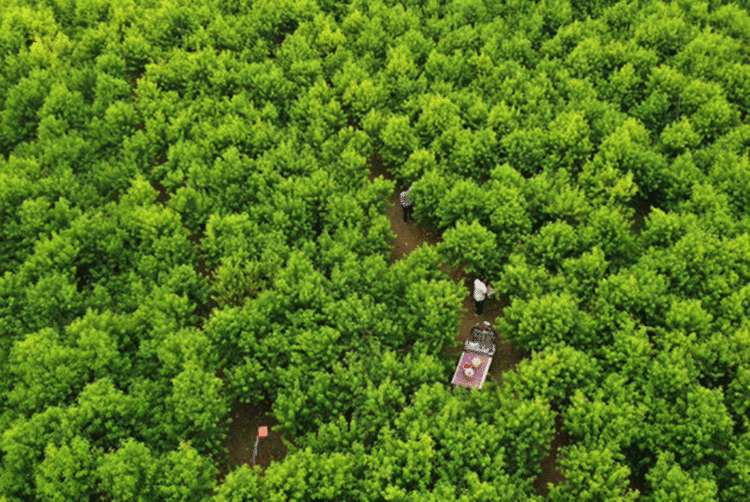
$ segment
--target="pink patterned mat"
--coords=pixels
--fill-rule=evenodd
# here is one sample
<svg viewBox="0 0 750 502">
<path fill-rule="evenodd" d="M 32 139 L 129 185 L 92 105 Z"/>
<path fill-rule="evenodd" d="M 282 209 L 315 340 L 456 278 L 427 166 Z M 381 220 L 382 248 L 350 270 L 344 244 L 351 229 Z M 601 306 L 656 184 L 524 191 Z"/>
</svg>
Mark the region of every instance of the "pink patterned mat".
<svg viewBox="0 0 750 502">
<path fill-rule="evenodd" d="M 462 354 L 451 382 L 454 385 L 459 385 L 481 389 L 488 373 L 488 371 L 492 361 L 492 357 L 480 355 L 470 352 L 463 352 Z M 479 357 L 482 361 L 478 368 L 476 368 L 472 379 L 468 379 L 464 374 L 463 369 L 463 365 L 467 363 L 471 364 L 471 360 L 475 357 Z"/>
</svg>

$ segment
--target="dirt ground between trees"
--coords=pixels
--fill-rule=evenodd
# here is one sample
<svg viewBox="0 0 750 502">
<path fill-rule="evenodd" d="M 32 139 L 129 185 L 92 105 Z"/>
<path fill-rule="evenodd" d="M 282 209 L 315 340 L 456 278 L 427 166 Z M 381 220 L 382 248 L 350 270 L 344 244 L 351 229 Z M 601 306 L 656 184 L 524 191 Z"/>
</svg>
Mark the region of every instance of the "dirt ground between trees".
<svg viewBox="0 0 750 502">
<path fill-rule="evenodd" d="M 221 479 L 228 472 L 242 464 L 252 465 L 253 448 L 258 427 L 262 425 L 269 425 L 269 438 L 261 441 L 256 464 L 267 467 L 271 461 L 280 459 L 287 452 L 279 436 L 270 429 L 278 423 L 271 412 L 270 403 L 251 405 L 238 403 L 229 414 L 232 419 L 224 445 L 229 450 L 229 457 L 222 469 Z M 389 205 L 387 212 L 395 238 L 390 242 L 393 246 L 389 263 L 396 262 L 421 245 L 435 245 L 443 240 L 439 234 L 429 232 L 415 221 L 403 222 L 403 213 L 399 201 L 400 185 L 397 183 L 394 191 L 388 199 Z M 450 275 L 454 282 L 463 284 L 467 294 L 462 303 L 464 312 L 456 339 L 461 342 L 471 339 L 470 329 L 475 323 L 487 320 L 494 325 L 503 314 L 503 299 L 493 298 L 486 300 L 483 316 L 475 317 L 475 308 L 472 296 L 473 277 L 466 275 L 462 267 L 451 267 L 443 265 L 442 270 Z M 567 435 L 559 420 L 555 427 L 556 432 L 549 453 L 542 463 L 542 473 L 533 484 L 540 495 L 547 496 L 547 482 L 557 485 L 563 479 L 557 467 L 557 452 L 559 447 L 567 443 Z M 503 339 L 498 330 L 497 349 L 487 379 L 502 384 L 504 372 L 515 368 L 522 358 L 521 352 Z M 370 181 L 379 176 L 392 180 L 393 176 L 383 167 L 378 158 L 370 158 Z M 457 347 L 446 351 L 457 359 L 463 348 Z M 446 375 L 447 383 L 452 375 Z"/>
<path fill-rule="evenodd" d="M 241 465 L 246 464 L 252 467 L 257 432 L 259 427 L 268 426 L 268 438 L 259 439 L 255 464 L 267 468 L 271 462 L 282 459 L 287 454 L 287 449 L 278 433 L 273 432 L 272 428 L 279 423 L 270 411 L 272 405 L 267 402 L 256 404 L 237 403 L 233 407 L 228 417 L 232 419 L 224 445 L 229 450 L 229 456 L 221 467 L 220 483 L 227 474 Z"/>
</svg>

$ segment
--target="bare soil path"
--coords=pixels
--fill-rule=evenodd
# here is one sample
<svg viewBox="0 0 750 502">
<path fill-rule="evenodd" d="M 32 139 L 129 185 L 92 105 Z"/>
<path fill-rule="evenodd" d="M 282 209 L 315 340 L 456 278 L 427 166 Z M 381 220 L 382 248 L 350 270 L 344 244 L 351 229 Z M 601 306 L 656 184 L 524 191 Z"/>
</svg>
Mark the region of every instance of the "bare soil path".
<svg viewBox="0 0 750 502">
<path fill-rule="evenodd" d="M 266 402 L 255 404 L 237 403 L 233 407 L 227 418 L 232 418 L 228 433 L 223 445 L 229 450 L 229 456 L 221 467 L 220 482 L 231 471 L 244 464 L 252 467 L 257 433 L 260 426 L 268 426 L 268 438 L 259 439 L 255 458 L 255 464 L 267 468 L 271 462 L 282 459 L 287 454 L 287 449 L 278 433 L 272 432 L 272 427 L 279 423 L 271 412 L 271 403 Z"/>
<path fill-rule="evenodd" d="M 400 205 L 400 183 L 396 183 L 395 191 L 390 195 L 387 213 L 390 220 L 392 229 L 396 236 L 391 242 L 392 248 L 390 263 L 402 258 L 421 245 L 436 245 L 443 240 L 441 235 L 429 232 L 415 221 L 403 223 L 403 212 Z M 471 339 L 471 327 L 478 322 L 488 320 L 494 325 L 503 314 L 503 309 L 506 305 L 503 298 L 491 298 L 486 301 L 483 316 L 475 317 L 475 308 L 472 296 L 473 286 L 473 277 L 467 275 L 462 267 L 451 267 L 443 265 L 442 270 L 449 273 L 456 284 L 462 284 L 467 292 L 462 304 L 464 312 L 456 338 L 460 342 Z M 539 495 L 547 497 L 548 492 L 547 483 L 559 484 L 564 479 L 559 470 L 557 459 L 559 448 L 567 444 L 568 438 L 562 422 L 559 416 L 555 424 L 555 434 L 548 454 L 542 462 L 542 473 L 535 481 L 534 485 Z M 498 329 L 497 346 L 488 377 L 499 384 L 503 384 L 503 374 L 507 371 L 515 368 L 522 358 L 521 352 L 503 338 Z M 371 171 L 369 177 L 371 181 L 380 176 L 390 180 L 395 179 L 384 167 L 377 156 L 370 159 Z M 458 347 L 447 351 L 457 359 L 463 348 Z"/>
<path fill-rule="evenodd" d="M 416 221 L 404 222 L 399 196 L 401 186 L 397 183 L 394 191 L 388 199 L 389 205 L 387 212 L 392 228 L 397 237 L 391 241 L 392 247 L 390 263 L 401 259 L 415 249 L 423 245 L 436 245 L 442 241 L 441 235 L 429 232 Z M 462 304 L 464 312 L 456 339 L 461 342 L 472 339 L 470 330 L 477 322 L 489 321 L 494 325 L 503 314 L 503 304 L 499 298 L 490 298 L 486 300 L 483 315 L 479 317 L 475 316 L 475 307 L 472 295 L 474 278 L 466 274 L 462 267 L 454 267 L 444 264 L 442 270 L 450 275 L 456 284 L 462 284 L 467 292 Z M 502 384 L 502 373 L 515 367 L 521 359 L 521 353 L 502 338 L 498 331 L 497 349 L 490 370 L 489 378 Z M 395 179 L 384 167 L 377 156 L 370 158 L 371 171 L 369 177 L 371 181 L 380 176 L 390 180 Z M 449 351 L 457 356 L 463 351 L 461 347 Z"/>
</svg>

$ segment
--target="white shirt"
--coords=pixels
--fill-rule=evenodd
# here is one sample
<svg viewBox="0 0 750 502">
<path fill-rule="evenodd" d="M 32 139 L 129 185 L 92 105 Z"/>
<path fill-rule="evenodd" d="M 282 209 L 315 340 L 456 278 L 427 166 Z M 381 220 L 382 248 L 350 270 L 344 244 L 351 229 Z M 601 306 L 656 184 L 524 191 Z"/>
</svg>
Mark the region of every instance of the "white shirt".
<svg viewBox="0 0 750 502">
<path fill-rule="evenodd" d="M 404 207 L 408 207 L 412 205 L 412 201 L 409 199 L 408 195 L 411 190 L 411 187 L 409 190 L 401 192 L 400 195 L 400 201 L 402 206 Z"/>
<path fill-rule="evenodd" d="M 476 301 L 481 301 L 485 300 L 485 295 L 487 292 L 487 287 L 480 279 L 476 279 L 474 285 L 474 292 L 473 296 Z"/>
</svg>

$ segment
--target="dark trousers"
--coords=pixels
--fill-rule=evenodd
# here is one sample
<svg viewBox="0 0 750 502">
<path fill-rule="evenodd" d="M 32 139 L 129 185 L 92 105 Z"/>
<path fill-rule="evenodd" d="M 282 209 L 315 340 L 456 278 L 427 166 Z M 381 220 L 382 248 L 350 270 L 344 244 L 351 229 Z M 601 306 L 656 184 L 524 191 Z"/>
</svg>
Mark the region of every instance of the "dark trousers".
<svg viewBox="0 0 750 502">
<path fill-rule="evenodd" d="M 479 301 L 473 300 L 475 301 L 476 313 L 478 315 L 482 315 L 483 311 L 483 308 L 485 300 Z"/>
<path fill-rule="evenodd" d="M 413 211 L 413 204 L 410 206 L 402 206 L 404 215 L 403 217 L 403 221 L 406 222 L 410 220 L 408 219 L 414 219 L 410 216 Z"/>
</svg>

